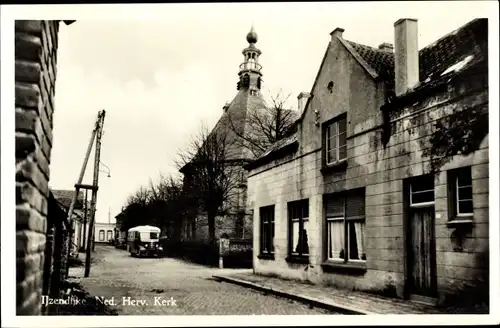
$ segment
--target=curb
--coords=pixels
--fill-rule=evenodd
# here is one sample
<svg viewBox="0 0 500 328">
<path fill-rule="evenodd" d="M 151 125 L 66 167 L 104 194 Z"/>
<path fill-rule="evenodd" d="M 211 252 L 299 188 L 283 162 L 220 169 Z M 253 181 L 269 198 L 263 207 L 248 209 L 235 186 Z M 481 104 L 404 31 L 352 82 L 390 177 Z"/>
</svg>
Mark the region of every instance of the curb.
<svg viewBox="0 0 500 328">
<path fill-rule="evenodd" d="M 316 307 L 332 310 L 345 314 L 358 315 L 375 315 L 376 313 L 358 309 L 347 305 L 337 303 L 329 300 L 327 301 L 308 296 L 290 292 L 275 288 L 269 287 L 255 283 L 240 279 L 218 275 L 212 275 L 212 277 L 220 282 L 222 281 L 239 285 L 245 287 L 251 288 L 260 291 L 265 292 L 289 299 L 312 305 Z"/>
</svg>

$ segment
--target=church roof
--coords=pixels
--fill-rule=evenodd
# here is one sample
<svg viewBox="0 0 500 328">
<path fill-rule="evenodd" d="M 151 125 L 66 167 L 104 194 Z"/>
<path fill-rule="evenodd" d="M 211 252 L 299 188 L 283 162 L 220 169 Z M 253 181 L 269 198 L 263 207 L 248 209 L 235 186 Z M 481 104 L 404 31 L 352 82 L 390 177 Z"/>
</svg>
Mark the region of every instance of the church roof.
<svg viewBox="0 0 500 328">
<path fill-rule="evenodd" d="M 229 104 L 227 109 L 223 114 L 212 131 L 217 131 L 221 129 L 227 129 L 230 138 L 235 138 L 239 135 L 243 135 L 245 132 L 245 128 L 248 112 L 250 112 L 268 107 L 259 91 L 258 95 L 251 95 L 248 89 L 240 89 L 235 97 Z M 232 148 L 231 155 L 235 159 L 248 159 L 249 156 L 244 148 L 239 143 L 235 143 Z"/>
</svg>

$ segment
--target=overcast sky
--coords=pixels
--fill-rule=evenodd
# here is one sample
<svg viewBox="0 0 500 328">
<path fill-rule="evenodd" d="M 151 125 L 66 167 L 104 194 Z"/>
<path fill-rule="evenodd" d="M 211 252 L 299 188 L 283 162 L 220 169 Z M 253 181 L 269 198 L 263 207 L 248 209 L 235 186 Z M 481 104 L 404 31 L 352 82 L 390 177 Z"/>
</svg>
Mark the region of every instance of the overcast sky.
<svg viewBox="0 0 500 328">
<path fill-rule="evenodd" d="M 182 149 L 203 122 L 212 127 L 222 114 L 222 106 L 236 95 L 238 65 L 244 60 L 240 51 L 248 45 L 245 38 L 253 23 L 259 39 L 257 45 L 262 51 L 260 59 L 263 69 L 263 93 L 267 99 L 281 89 L 286 94 L 291 94 L 288 106 L 296 108 L 296 96 L 302 91 L 310 91 L 330 37 L 329 33 L 338 26 L 345 29 L 343 38 L 375 47 L 384 42 L 393 43 L 393 22 L 402 17 L 418 18 L 419 22 L 419 44 L 421 48 L 475 18 L 488 16 L 482 2 L 420 3 L 350 3 L 174 4 L 156 5 L 149 9 L 135 6 L 101 7 L 97 9 L 72 8 L 64 18 L 79 20 L 70 26 L 60 25 L 53 144 L 50 185 L 54 189 L 72 189 L 77 179 L 98 111 L 105 108 L 106 114 L 101 159 L 111 170 L 111 178 L 101 172 L 99 182 L 97 221 L 107 223 L 109 210 L 112 222 L 120 211 L 128 196 L 151 179 L 156 180 L 160 174 L 178 173 L 174 163 L 178 149 Z M 92 182 L 93 154 L 86 173 L 85 183 Z"/>
</svg>

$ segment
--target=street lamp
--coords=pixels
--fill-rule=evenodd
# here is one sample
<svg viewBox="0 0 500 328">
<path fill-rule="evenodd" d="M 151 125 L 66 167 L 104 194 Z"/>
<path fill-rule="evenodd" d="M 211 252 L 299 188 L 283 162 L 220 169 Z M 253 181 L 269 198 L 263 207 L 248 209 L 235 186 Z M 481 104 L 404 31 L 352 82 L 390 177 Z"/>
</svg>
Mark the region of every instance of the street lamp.
<svg viewBox="0 0 500 328">
<path fill-rule="evenodd" d="M 99 172 L 106 173 L 107 173 L 107 177 L 109 178 L 111 177 L 110 174 L 110 170 L 108 166 L 106 165 L 101 161 L 100 160 L 100 164 L 104 166 L 107 170 L 107 172 L 105 171 L 99 170 Z"/>
</svg>

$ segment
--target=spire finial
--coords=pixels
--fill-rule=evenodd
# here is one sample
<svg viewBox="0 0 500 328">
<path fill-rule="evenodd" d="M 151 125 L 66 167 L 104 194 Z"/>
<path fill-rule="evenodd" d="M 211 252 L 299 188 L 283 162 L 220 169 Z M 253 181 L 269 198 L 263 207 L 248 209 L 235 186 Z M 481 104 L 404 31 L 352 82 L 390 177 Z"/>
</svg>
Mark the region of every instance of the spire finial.
<svg viewBox="0 0 500 328">
<path fill-rule="evenodd" d="M 257 33 L 255 31 L 253 23 L 252 24 L 251 29 L 249 33 L 248 33 L 246 37 L 247 41 L 251 44 L 255 44 L 257 42 L 258 38 Z"/>
</svg>

